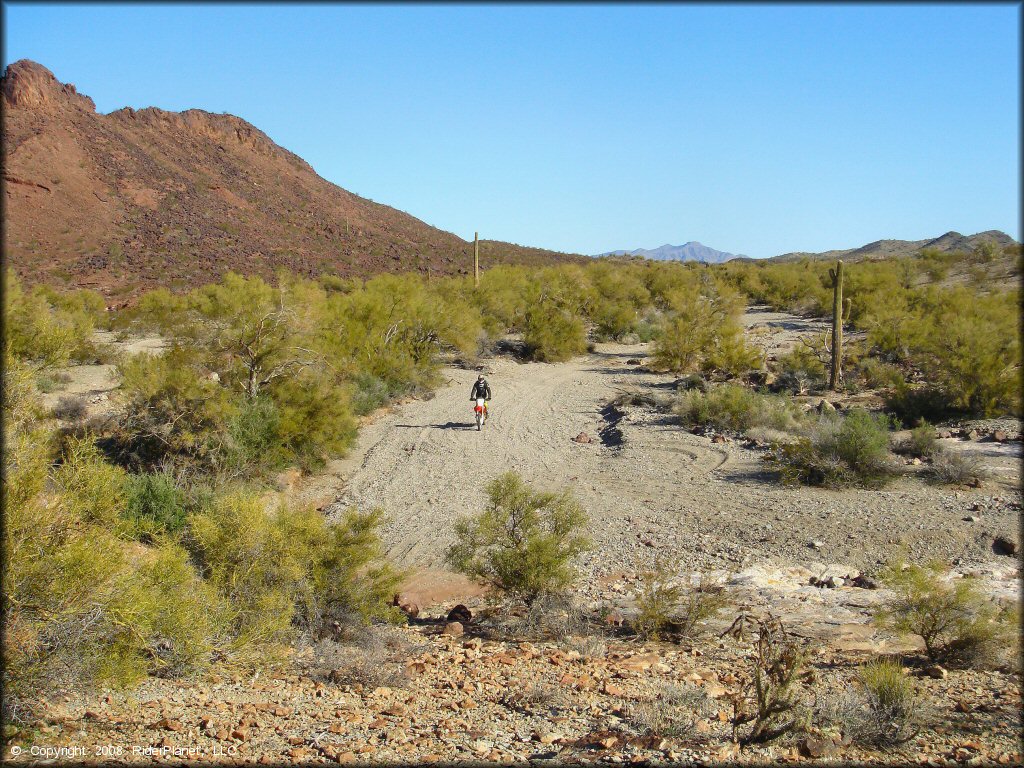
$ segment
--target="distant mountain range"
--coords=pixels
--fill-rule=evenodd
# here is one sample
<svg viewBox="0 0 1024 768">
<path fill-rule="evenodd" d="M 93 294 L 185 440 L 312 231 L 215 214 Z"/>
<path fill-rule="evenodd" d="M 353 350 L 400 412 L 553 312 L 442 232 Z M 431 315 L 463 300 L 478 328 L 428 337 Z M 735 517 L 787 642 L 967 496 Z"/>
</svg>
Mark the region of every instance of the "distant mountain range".
<svg viewBox="0 0 1024 768">
<path fill-rule="evenodd" d="M 819 253 L 801 252 L 786 253 L 772 258 L 779 261 L 793 261 L 807 258 L 812 259 L 843 259 L 849 261 L 874 260 L 902 256 L 909 256 L 926 249 L 931 249 L 942 252 L 969 252 L 985 241 L 993 242 L 1000 248 L 1019 244 L 1014 239 L 1002 231 L 990 230 L 967 236 L 953 230 L 933 239 L 913 241 L 886 239 L 872 242 L 858 248 L 834 250 Z"/>
<path fill-rule="evenodd" d="M 619 250 L 598 254 L 598 256 L 637 256 L 649 259 L 663 261 L 697 261 L 705 263 L 721 263 L 741 256 L 716 250 L 695 241 L 691 241 L 681 245 L 675 246 L 670 244 L 666 244 L 654 249 Z"/>
<path fill-rule="evenodd" d="M 818 253 L 808 252 L 791 252 L 770 258 L 775 261 L 796 261 L 802 259 L 843 259 L 849 261 L 874 260 L 915 254 L 927 248 L 942 252 L 970 252 L 983 242 L 988 241 L 995 243 L 1000 249 L 1019 244 L 1011 237 L 1002 231 L 990 230 L 966 236 L 958 232 L 950 231 L 936 238 L 913 241 L 890 239 L 878 240 L 856 248 L 832 250 Z M 654 249 L 617 250 L 596 255 L 600 257 L 615 256 L 639 257 L 662 261 L 696 261 L 706 263 L 721 263 L 734 259 L 750 259 L 750 257 L 718 251 L 695 241 L 678 246 L 667 244 Z"/>
</svg>

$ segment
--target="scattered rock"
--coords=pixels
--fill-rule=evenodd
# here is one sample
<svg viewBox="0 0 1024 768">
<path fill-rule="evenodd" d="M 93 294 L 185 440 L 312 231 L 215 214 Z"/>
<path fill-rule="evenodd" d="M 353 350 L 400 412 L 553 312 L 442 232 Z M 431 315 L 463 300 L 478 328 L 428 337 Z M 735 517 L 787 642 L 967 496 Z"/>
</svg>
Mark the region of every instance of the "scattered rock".
<svg viewBox="0 0 1024 768">
<path fill-rule="evenodd" d="M 727 439 L 724 435 L 720 434 L 715 434 L 712 438 L 712 443 L 721 444 L 726 443 Z"/>
<path fill-rule="evenodd" d="M 411 600 L 407 597 L 396 593 L 393 598 L 392 605 L 397 608 L 409 618 L 415 618 L 419 615 L 420 609 L 419 605 Z"/>
<path fill-rule="evenodd" d="M 457 621 L 452 621 L 447 623 L 442 631 L 442 634 L 453 636 L 460 636 L 464 634 L 464 627 L 462 623 Z"/>
<path fill-rule="evenodd" d="M 184 730 L 183 724 L 177 720 L 168 718 L 164 718 L 158 722 L 152 727 L 155 729 L 162 729 L 176 732 L 180 732 Z"/>
<path fill-rule="evenodd" d="M 854 587 L 872 590 L 877 589 L 878 585 L 876 581 L 862 574 L 858 574 L 857 576 L 849 580 L 849 585 Z"/>
<path fill-rule="evenodd" d="M 993 539 L 992 548 L 993 552 L 998 555 L 1014 557 L 1018 552 L 1018 547 L 1016 542 L 1004 536 L 998 536 Z"/>
<path fill-rule="evenodd" d="M 593 438 L 592 438 L 584 432 L 580 432 L 573 440 L 574 442 L 582 444 L 588 444 L 593 442 Z"/>
<path fill-rule="evenodd" d="M 819 414 L 832 413 L 836 413 L 836 407 L 831 403 L 825 399 L 822 399 L 819 403 L 816 409 Z"/>
<path fill-rule="evenodd" d="M 816 550 L 820 550 L 824 548 L 825 543 L 819 540 L 813 540 L 808 543 L 808 547 Z"/>
<path fill-rule="evenodd" d="M 814 736 L 808 736 L 800 740 L 798 747 L 801 755 L 814 759 L 820 759 L 825 757 L 829 757 L 835 754 L 837 750 L 835 743 L 830 739 Z"/>
<path fill-rule="evenodd" d="M 628 365 L 633 365 L 637 366 L 642 365 L 642 361 L 638 359 L 634 358 L 632 358 L 626 361 L 627 366 Z"/>
<path fill-rule="evenodd" d="M 990 436 L 991 440 L 996 442 L 1003 443 L 1008 442 L 1010 438 L 1008 434 L 1005 430 L 1001 430 L 997 429 L 992 432 Z"/>
<path fill-rule="evenodd" d="M 948 675 L 948 671 L 940 665 L 933 665 L 926 667 L 922 672 L 929 677 L 935 679 L 945 679 Z"/>
<path fill-rule="evenodd" d="M 447 615 L 447 622 L 457 622 L 464 625 L 470 623 L 472 620 L 472 613 L 468 607 L 463 604 L 458 604 L 451 609 Z"/>
</svg>

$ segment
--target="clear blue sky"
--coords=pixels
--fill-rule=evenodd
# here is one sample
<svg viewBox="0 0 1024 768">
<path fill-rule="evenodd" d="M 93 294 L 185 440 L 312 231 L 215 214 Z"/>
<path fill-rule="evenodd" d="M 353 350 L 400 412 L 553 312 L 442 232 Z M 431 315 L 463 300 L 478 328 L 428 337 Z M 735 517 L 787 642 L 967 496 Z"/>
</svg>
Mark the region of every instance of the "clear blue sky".
<svg viewBox="0 0 1024 768">
<path fill-rule="evenodd" d="M 1019 5 L 661 5 L 643 6 L 121 5 L 38 5 L 5 3 L 5 65 L 22 57 L 36 60 L 92 98 L 103 113 L 125 106 L 229 112 L 248 120 L 336 184 L 471 240 L 473 235 L 562 250 L 589 253 L 697 240 L 716 249 L 760 257 L 791 251 L 854 247 L 879 238 L 921 239 L 956 230 L 966 234 L 998 228 L 1020 240 Z"/>
</svg>

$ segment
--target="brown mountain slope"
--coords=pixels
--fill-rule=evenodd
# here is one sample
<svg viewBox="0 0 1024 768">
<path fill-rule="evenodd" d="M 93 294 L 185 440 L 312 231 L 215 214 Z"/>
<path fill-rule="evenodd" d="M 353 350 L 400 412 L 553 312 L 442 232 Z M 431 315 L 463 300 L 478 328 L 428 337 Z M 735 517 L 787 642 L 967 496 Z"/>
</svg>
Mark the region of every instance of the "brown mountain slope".
<svg viewBox="0 0 1024 768">
<path fill-rule="evenodd" d="M 4 251 L 7 263 L 25 280 L 69 287 L 93 287 L 118 300 L 157 286 L 182 290 L 215 279 L 229 270 L 270 277 L 279 267 L 310 276 L 326 273 L 363 277 L 382 272 L 417 271 L 443 275 L 465 272 L 472 267 L 472 244 L 397 210 L 357 196 L 321 178 L 304 160 L 273 143 L 265 134 L 238 117 L 195 110 L 178 113 L 152 108 L 98 114 L 91 99 L 58 82 L 47 68 L 25 59 L 10 65 L 1 82 L 4 117 Z M 481 246 L 481 263 L 541 264 L 586 258 L 487 240 Z"/>
</svg>

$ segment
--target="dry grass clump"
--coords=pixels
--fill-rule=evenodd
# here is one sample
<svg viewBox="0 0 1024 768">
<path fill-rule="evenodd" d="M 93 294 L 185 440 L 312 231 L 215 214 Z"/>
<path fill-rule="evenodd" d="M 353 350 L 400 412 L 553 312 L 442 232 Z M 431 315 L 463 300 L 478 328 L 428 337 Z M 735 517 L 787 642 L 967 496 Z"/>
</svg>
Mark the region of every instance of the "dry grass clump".
<svg viewBox="0 0 1024 768">
<path fill-rule="evenodd" d="M 63 421 L 72 422 L 80 421 L 85 418 L 87 411 L 87 404 L 85 398 L 81 396 L 72 396 L 66 395 L 60 397 L 56 405 L 52 411 L 53 417 Z"/>
<path fill-rule="evenodd" d="M 560 592 L 541 595 L 528 607 L 523 615 L 511 623 L 510 628 L 516 635 L 559 642 L 569 642 L 571 638 L 589 635 L 594 629 L 583 610 L 577 603 L 572 595 Z"/>
<path fill-rule="evenodd" d="M 675 583 L 676 572 L 666 561 L 659 559 L 653 569 L 642 574 L 640 591 L 637 597 L 638 615 L 634 622 L 635 630 L 642 636 L 653 639 L 668 636 L 678 638 L 692 636 L 700 623 L 715 616 L 730 603 L 722 586 L 714 582 L 707 573 L 700 573 L 697 584 L 687 585 Z"/>
<path fill-rule="evenodd" d="M 964 485 L 974 483 L 979 483 L 988 476 L 988 471 L 978 457 L 962 451 L 956 450 L 941 450 L 934 453 L 931 464 L 923 471 L 925 475 L 932 483 L 946 485 Z"/>
<path fill-rule="evenodd" d="M 849 688 L 836 698 L 825 701 L 819 707 L 819 715 L 826 721 L 839 727 L 845 736 L 855 743 L 875 747 L 891 747 L 909 741 L 920 731 L 922 717 L 922 703 L 916 691 L 913 679 L 906 675 L 898 661 L 883 658 L 870 661 L 859 668 L 857 678 L 857 686 Z"/>
<path fill-rule="evenodd" d="M 422 650 L 392 627 L 373 625 L 368 626 L 347 622 L 347 626 L 341 632 L 341 642 L 334 638 L 323 638 L 307 646 L 306 655 L 308 659 L 300 664 L 317 676 L 327 679 L 337 684 L 370 689 L 381 687 L 403 688 L 410 682 L 405 662 Z"/>
<path fill-rule="evenodd" d="M 694 728 L 698 719 L 706 718 L 717 712 L 717 704 L 704 690 L 690 684 L 661 683 L 652 698 L 639 701 L 631 704 L 628 710 L 627 725 L 641 736 L 676 739 L 691 739 L 694 734 Z"/>
</svg>

